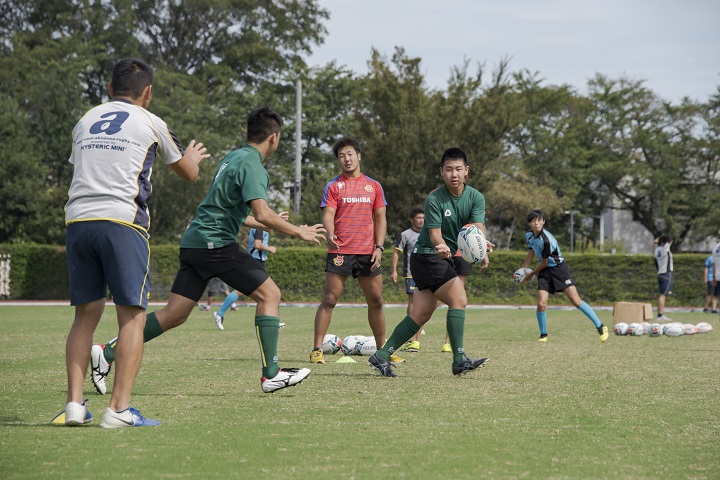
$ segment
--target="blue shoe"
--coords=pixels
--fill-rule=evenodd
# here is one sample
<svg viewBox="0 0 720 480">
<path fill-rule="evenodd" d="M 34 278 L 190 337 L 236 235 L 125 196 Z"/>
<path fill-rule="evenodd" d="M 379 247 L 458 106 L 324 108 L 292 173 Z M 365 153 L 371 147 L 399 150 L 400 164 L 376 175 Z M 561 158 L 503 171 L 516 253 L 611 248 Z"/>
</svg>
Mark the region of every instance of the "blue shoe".
<svg viewBox="0 0 720 480">
<path fill-rule="evenodd" d="M 135 408 L 130 407 L 120 412 L 116 412 L 108 408 L 106 410 L 103 416 L 103 420 L 100 426 L 106 428 L 139 427 L 155 427 L 161 424 L 158 420 L 152 419 L 147 419 Z"/>
</svg>

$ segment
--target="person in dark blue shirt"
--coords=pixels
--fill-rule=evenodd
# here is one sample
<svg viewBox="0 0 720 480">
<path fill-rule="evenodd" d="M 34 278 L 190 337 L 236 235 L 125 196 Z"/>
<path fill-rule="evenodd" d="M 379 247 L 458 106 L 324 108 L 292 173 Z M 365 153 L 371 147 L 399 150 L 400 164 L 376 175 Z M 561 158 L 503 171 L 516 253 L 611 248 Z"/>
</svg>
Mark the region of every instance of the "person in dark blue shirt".
<svg viewBox="0 0 720 480">
<path fill-rule="evenodd" d="M 537 256 L 538 264 L 533 270 L 531 274 L 526 275 L 521 284 L 527 284 L 536 274 L 538 278 L 538 299 L 536 315 L 540 331 L 539 342 L 547 342 L 546 313 L 547 303 L 549 295 L 560 291 L 564 292 L 572 304 L 585 314 L 593 323 L 603 343 L 609 338 L 607 326 L 603 325 L 592 308 L 580 298 L 569 268 L 562 255 L 557 241 L 552 234 L 544 229 L 545 220 L 543 212 L 539 210 L 532 210 L 526 218 L 531 231 L 526 233 L 525 237 L 529 250 L 528 254 L 521 268 L 528 268 L 533 258 Z"/>
</svg>

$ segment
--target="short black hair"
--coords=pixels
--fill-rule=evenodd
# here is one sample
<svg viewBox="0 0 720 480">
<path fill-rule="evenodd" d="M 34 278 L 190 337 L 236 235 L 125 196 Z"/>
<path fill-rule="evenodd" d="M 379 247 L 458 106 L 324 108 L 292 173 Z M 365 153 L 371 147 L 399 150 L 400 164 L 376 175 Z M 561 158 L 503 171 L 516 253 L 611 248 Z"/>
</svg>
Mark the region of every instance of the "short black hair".
<svg viewBox="0 0 720 480">
<path fill-rule="evenodd" d="M 544 213 L 540 210 L 532 210 L 527 216 L 527 222 L 529 223 L 534 220 L 534 219 L 539 218 L 543 220 L 545 219 Z"/>
<path fill-rule="evenodd" d="M 247 138 L 248 142 L 259 144 L 263 142 L 270 136 L 280 132 L 283 124 L 282 117 L 277 113 L 267 107 L 260 107 L 250 111 L 247 121 Z"/>
<path fill-rule="evenodd" d="M 424 213 L 423 209 L 419 208 L 415 207 L 417 208 L 412 208 L 409 213 L 409 217 L 410 219 L 414 219 L 418 214 L 424 214 Z"/>
<path fill-rule="evenodd" d="M 361 148 L 359 143 L 356 139 L 349 137 L 340 137 L 334 144 L 332 148 L 334 156 L 337 158 L 340 150 L 348 146 L 353 147 L 358 154 L 361 153 Z"/>
<path fill-rule="evenodd" d="M 442 155 L 440 164 L 441 168 L 442 168 L 447 160 L 456 160 L 458 159 L 463 160 L 465 165 L 468 165 L 468 161 L 465 153 L 461 149 L 453 147 L 446 150 Z"/>
<path fill-rule="evenodd" d="M 663 234 L 659 236 L 658 243 L 659 246 L 662 246 L 672 241 L 672 236 L 668 234 Z"/>
<path fill-rule="evenodd" d="M 126 96 L 135 99 L 140 98 L 145 88 L 153 83 L 153 69 L 144 61 L 137 58 L 127 58 L 119 60 L 114 66 L 111 80 L 113 91 L 113 96 Z"/>
</svg>

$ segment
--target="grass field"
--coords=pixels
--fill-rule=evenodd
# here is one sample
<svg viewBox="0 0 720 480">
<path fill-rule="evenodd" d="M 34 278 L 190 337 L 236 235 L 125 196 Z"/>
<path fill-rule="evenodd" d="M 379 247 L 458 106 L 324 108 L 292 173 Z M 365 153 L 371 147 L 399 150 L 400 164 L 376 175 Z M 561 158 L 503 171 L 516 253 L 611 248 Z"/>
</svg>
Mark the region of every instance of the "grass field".
<svg viewBox="0 0 720 480">
<path fill-rule="evenodd" d="M 397 367 L 398 379 L 379 378 L 360 356 L 354 364 L 336 364 L 332 355 L 302 385 L 271 395 L 261 393 L 259 363 L 252 327 L 253 308 L 228 313 L 225 332 L 217 330 L 209 313 L 196 311 L 186 324 L 148 343 L 132 401 L 143 413 L 164 423 L 158 428 L 105 430 L 97 426 L 110 397 L 97 395 L 88 380 L 85 394 L 96 420 L 87 427 L 69 428 L 47 425 L 65 402 L 64 344 L 73 313 L 70 307 L 0 307 L 0 478 L 327 478 L 362 479 L 389 478 L 426 479 L 527 478 L 720 479 L 720 325 L 716 317 L 699 313 L 672 313 L 673 320 L 692 323 L 711 321 L 716 330 L 710 334 L 676 338 L 614 337 L 602 345 L 591 323 L 578 311 L 548 311 L 550 342 L 538 344 L 534 310 L 468 310 L 465 345 L 470 355 L 491 357 L 489 365 L 460 379 L 450 374 L 450 354 L 441 353 L 445 310 L 438 310 L 422 339 L 422 352 L 404 355 L 409 361 Z M 287 324 L 280 337 L 281 366 L 306 366 L 312 335 L 314 308 L 285 308 L 280 315 Z M 341 336 L 369 333 L 364 308 L 338 308 L 329 332 Z M 108 340 L 115 335 L 114 308 L 107 308 L 95 340 Z M 386 309 L 389 332 L 403 316 L 403 308 Z M 612 324 L 609 311 L 598 312 L 605 324 Z"/>
</svg>

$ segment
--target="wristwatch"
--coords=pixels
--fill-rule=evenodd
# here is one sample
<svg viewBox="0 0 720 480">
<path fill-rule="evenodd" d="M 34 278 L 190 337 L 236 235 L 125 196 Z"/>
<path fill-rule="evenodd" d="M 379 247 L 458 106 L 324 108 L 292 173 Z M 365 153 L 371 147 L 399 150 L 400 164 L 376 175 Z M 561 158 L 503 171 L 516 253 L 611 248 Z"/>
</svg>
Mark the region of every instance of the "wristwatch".
<svg viewBox="0 0 720 480">
<path fill-rule="evenodd" d="M 385 250 L 384 246 L 380 245 L 375 245 L 375 249 L 380 249 L 383 253 Z"/>
</svg>

